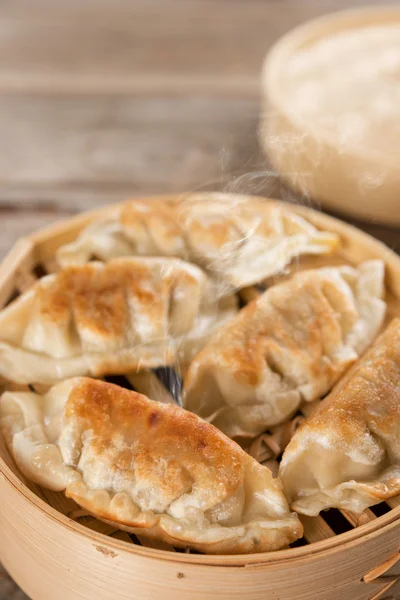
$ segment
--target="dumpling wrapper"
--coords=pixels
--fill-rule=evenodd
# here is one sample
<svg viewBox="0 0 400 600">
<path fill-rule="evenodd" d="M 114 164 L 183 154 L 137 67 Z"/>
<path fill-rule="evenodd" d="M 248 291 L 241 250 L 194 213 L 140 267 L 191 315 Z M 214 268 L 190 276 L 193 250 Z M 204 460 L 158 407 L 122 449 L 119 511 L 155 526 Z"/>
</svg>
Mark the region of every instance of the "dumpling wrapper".
<svg viewBox="0 0 400 600">
<path fill-rule="evenodd" d="M 75 378 L 55 385 L 45 396 L 27 392 L 5 392 L 0 401 L 1 428 L 16 463 L 25 476 L 40 485 L 56 491 L 62 491 L 95 516 L 125 530 L 161 540 L 180 547 L 190 547 L 206 553 L 245 553 L 275 550 L 291 543 L 302 535 L 302 527 L 296 515 L 290 513 L 279 480 L 273 478 L 271 473 L 215 428 L 194 415 L 176 406 L 155 402 L 142 395 L 105 382 L 83 378 Z"/>
<path fill-rule="evenodd" d="M 291 260 L 304 254 L 327 254 L 335 250 L 339 243 L 338 235 L 319 231 L 305 219 L 286 208 L 256 197 L 217 193 L 191 195 L 181 200 L 131 201 L 106 220 L 96 222 L 85 229 L 75 241 L 60 248 L 57 254 L 57 260 L 61 265 L 85 263 L 94 256 L 104 261 L 116 256 L 132 255 L 176 256 L 201 266 L 219 283 L 223 292 L 228 288 L 236 289 L 253 284 L 282 271 Z"/>
<path fill-rule="evenodd" d="M 178 259 L 125 257 L 104 263 L 95 262 L 85 265 L 69 267 L 56 274 L 42 278 L 34 287 L 0 313 L 0 376 L 21 383 L 38 383 L 51 384 L 71 376 L 115 374 L 167 365 L 180 361 L 187 363 L 204 345 L 214 330 L 237 313 L 237 300 L 233 295 L 220 297 L 213 282 L 197 267 Z"/>
<path fill-rule="evenodd" d="M 322 510 L 334 507 L 348 510 L 357 513 L 384 500 L 400 494 L 400 319 L 395 319 L 374 344 L 296 433 L 284 452 L 280 468 L 280 475 L 287 497 L 292 504 L 292 508 L 303 514 L 315 516 Z"/>
<path fill-rule="evenodd" d="M 384 263 L 378 260 L 365 262 L 358 269 L 346 266 L 318 269 L 300 272 L 287 281 L 272 287 L 240 311 L 238 315 L 218 331 L 191 364 L 184 382 L 184 407 L 212 423 L 231 437 L 258 435 L 267 428 L 284 421 L 297 411 L 302 402 L 318 400 L 331 390 L 335 383 L 373 340 L 378 333 L 384 318 L 386 305 L 382 298 L 384 293 Z"/>
</svg>

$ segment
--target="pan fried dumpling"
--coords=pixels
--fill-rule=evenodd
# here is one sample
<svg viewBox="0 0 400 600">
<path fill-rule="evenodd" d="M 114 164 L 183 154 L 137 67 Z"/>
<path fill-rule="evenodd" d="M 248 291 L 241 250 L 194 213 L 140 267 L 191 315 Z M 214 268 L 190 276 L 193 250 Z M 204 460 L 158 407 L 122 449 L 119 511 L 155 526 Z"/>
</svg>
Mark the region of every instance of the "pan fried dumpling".
<svg viewBox="0 0 400 600">
<path fill-rule="evenodd" d="M 345 377 L 297 432 L 284 452 L 280 469 L 280 475 L 287 497 L 292 503 L 292 508 L 306 515 L 316 516 L 321 510 L 333 507 L 349 510 L 358 513 L 371 506 L 400 493 L 400 319 L 396 319 Z"/>
<path fill-rule="evenodd" d="M 257 435 L 267 428 L 285 420 L 295 413 L 302 401 L 313 401 L 322 398 L 346 370 L 375 338 L 383 322 L 385 311 L 383 296 L 384 265 L 382 261 L 367 261 L 358 268 L 346 266 L 317 269 L 301 272 L 286 282 L 273 286 L 256 300 L 245 307 L 237 316 L 218 331 L 191 364 L 184 382 L 184 407 L 215 425 L 231 437 Z"/>
<path fill-rule="evenodd" d="M 175 256 L 192 262 L 207 270 L 223 287 L 238 288 L 253 284 L 279 272 L 294 258 L 304 254 L 324 254 L 332 252 L 338 245 L 337 234 L 319 231 L 302 217 L 276 203 L 253 197 L 211 193 L 190 195 L 183 200 L 132 201 L 106 220 L 96 222 L 83 231 L 77 240 L 59 249 L 57 256 L 60 265 L 88 262 L 93 255 L 103 260 L 122 255 Z"/>
<path fill-rule="evenodd" d="M 115 259 L 106 263 L 95 262 L 85 265 L 68 267 L 57 274 L 44 277 L 29 291 L 0 313 L 0 376 L 21 383 L 38 383 L 51 384 L 71 376 L 86 375 L 100 376 L 109 373 L 127 373 L 142 368 L 151 368 L 170 364 L 178 360 L 186 362 L 203 347 L 208 338 L 219 325 L 237 313 L 237 300 L 232 296 L 219 297 L 214 283 L 197 267 L 177 259 L 128 257 Z"/>
<path fill-rule="evenodd" d="M 177 546 L 188 546 L 207 553 L 247 553 L 278 549 L 292 542 L 302 535 L 302 528 L 297 516 L 290 512 L 279 481 L 273 478 L 271 473 L 215 428 L 194 415 L 176 406 L 154 402 L 142 395 L 105 382 L 83 378 L 75 378 L 58 384 L 43 396 L 27 392 L 5 392 L 1 399 L 1 426 L 7 443 L 19 467 L 26 477 L 49 489 L 62 491 L 91 513 L 126 530 L 162 540 Z"/>
</svg>

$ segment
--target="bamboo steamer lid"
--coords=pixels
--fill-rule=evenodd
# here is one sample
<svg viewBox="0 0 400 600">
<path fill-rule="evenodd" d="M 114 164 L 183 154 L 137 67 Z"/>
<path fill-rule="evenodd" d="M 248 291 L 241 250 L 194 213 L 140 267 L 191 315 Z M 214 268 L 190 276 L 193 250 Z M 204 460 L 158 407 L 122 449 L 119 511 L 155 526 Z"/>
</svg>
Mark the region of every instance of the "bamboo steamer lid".
<svg viewBox="0 0 400 600">
<path fill-rule="evenodd" d="M 260 140 L 273 166 L 296 191 L 319 201 L 327 208 L 362 219 L 392 225 L 400 225 L 400 7 L 392 7 L 343 11 L 312 21 L 293 30 L 278 41 L 266 58 L 262 74 L 263 109 L 260 130 Z"/>
</svg>

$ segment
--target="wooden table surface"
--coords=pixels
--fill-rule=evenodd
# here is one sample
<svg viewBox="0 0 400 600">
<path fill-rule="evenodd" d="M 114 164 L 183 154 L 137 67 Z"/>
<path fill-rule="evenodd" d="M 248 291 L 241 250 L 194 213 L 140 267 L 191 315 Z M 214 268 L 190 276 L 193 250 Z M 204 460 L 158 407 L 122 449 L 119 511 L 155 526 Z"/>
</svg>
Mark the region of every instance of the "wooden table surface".
<svg viewBox="0 0 400 600">
<path fill-rule="evenodd" d="M 0 259 L 17 238 L 35 229 L 83 210 L 131 196 L 196 189 L 218 189 L 294 198 L 291 192 L 279 184 L 275 173 L 269 169 L 259 148 L 256 133 L 259 110 L 259 72 L 263 57 L 274 41 L 292 27 L 308 19 L 334 10 L 373 3 L 364 0 L 113 0 L 4 0 L 0 4 L 0 206 L 1 223 Z M 400 231 L 362 223 L 361 226 L 394 248 L 400 249 Z M 0 600 L 22 600 L 26 597 L 0 568 Z M 390 599 L 400 598 L 400 587 L 398 593 L 391 591 Z"/>
</svg>

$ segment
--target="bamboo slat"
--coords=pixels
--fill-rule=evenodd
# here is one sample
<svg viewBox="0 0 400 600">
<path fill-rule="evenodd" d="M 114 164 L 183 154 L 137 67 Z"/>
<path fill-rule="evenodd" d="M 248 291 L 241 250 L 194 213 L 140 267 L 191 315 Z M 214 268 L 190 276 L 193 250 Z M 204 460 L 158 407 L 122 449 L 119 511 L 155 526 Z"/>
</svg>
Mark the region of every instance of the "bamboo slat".
<svg viewBox="0 0 400 600">
<path fill-rule="evenodd" d="M 325 522 L 322 516 L 314 517 L 309 517 L 301 514 L 300 519 L 304 528 L 304 536 L 308 543 L 312 543 L 327 539 L 335 536 L 336 535 L 332 528 Z"/>
<path fill-rule="evenodd" d="M 386 585 L 378 592 L 372 596 L 369 600 L 398 600 L 398 597 L 390 596 L 386 596 L 386 593 L 397 583 L 398 579 L 395 579 Z"/>
<path fill-rule="evenodd" d="M 365 575 L 364 575 L 363 579 L 366 583 L 370 583 L 375 581 L 380 578 L 384 575 L 394 566 L 400 561 L 400 549 L 399 552 L 376 567 L 369 572 Z M 392 580 L 393 579 L 398 579 L 398 576 L 393 576 Z"/>
<path fill-rule="evenodd" d="M 169 544 L 153 539 L 140 535 L 136 535 L 142 546 L 149 548 L 160 550 L 164 550 L 168 551 L 175 552 L 175 548 Z"/>
<path fill-rule="evenodd" d="M 392 509 L 400 507 L 400 495 L 386 500 L 386 502 Z"/>
<path fill-rule="evenodd" d="M 348 521 L 353 527 L 358 527 L 367 523 L 377 518 L 376 517 L 373 512 L 369 509 L 365 509 L 360 515 L 358 515 L 350 511 L 344 510 L 340 510 L 341 513 Z"/>
<path fill-rule="evenodd" d="M 72 500 L 66 497 L 63 493 L 59 492 L 55 492 L 44 488 L 41 488 L 42 493 L 49 505 L 50 505 L 57 510 L 63 514 L 68 515 L 77 509 L 77 504 Z"/>
<path fill-rule="evenodd" d="M 102 534 L 106 536 L 110 536 L 115 533 L 119 531 L 118 527 L 115 525 L 108 524 L 90 516 L 88 517 L 83 517 L 79 522 L 89 529 L 98 533 Z"/>
<path fill-rule="evenodd" d="M 128 543 L 133 544 L 133 542 L 129 534 L 124 531 L 120 530 L 117 531 L 111 534 L 111 537 L 118 540 L 123 541 Z"/>
</svg>

